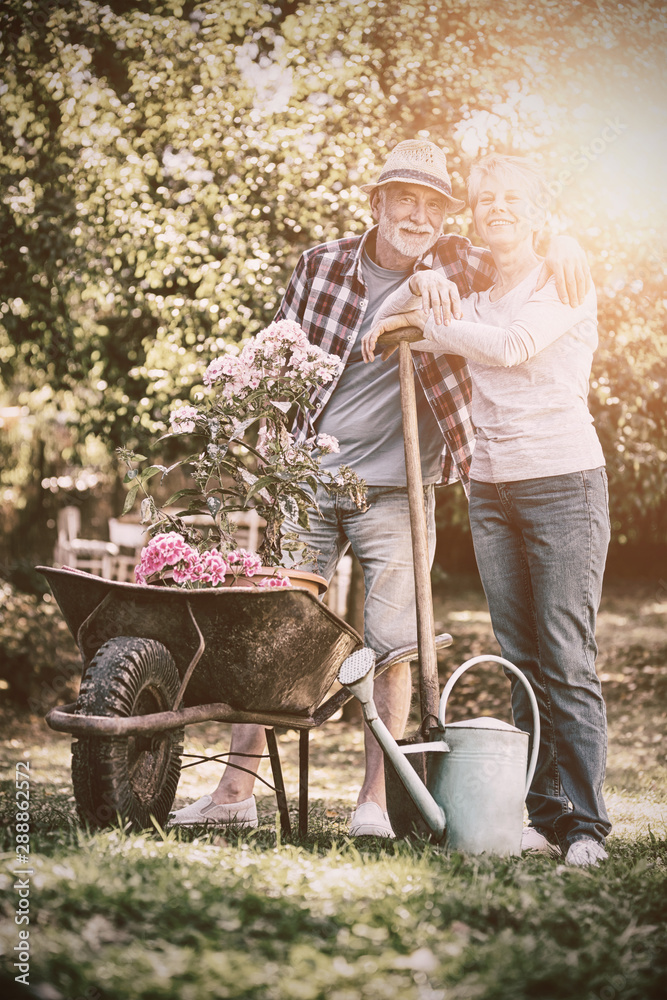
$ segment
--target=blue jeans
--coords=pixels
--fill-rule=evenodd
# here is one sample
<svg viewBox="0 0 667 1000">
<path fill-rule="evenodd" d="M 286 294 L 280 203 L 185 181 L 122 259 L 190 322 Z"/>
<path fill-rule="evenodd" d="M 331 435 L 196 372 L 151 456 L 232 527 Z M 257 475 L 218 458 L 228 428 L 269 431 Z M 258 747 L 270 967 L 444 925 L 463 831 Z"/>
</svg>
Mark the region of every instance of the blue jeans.
<svg viewBox="0 0 667 1000">
<path fill-rule="evenodd" d="M 367 491 L 368 510 L 361 512 L 350 499 L 329 496 L 321 487 L 315 496 L 322 516 L 310 512 L 310 532 L 287 520 L 283 524 L 283 531 L 294 531 L 317 553 L 314 562 L 304 564 L 302 568 L 317 573 L 330 580 L 341 558 L 350 546 L 363 569 L 365 589 L 364 618 L 364 641 L 381 656 L 394 649 L 417 642 L 417 636 L 414 569 L 407 487 L 371 487 Z M 431 563 L 435 552 L 434 486 L 424 486 L 424 493 Z"/>
<path fill-rule="evenodd" d="M 519 667 L 533 685 L 540 711 L 541 736 L 537 767 L 526 803 L 531 823 L 564 848 L 586 836 L 602 843 L 611 828 L 602 795 L 607 749 L 606 711 L 595 667 L 596 654 L 595 627 L 610 531 L 606 472 L 601 468 L 564 475 L 497 484 L 471 483 L 470 519 L 476 558 L 489 606 L 494 632 L 505 657 Z M 512 708 L 516 726 L 532 733 L 532 713 L 523 686 L 512 680 Z"/>
</svg>

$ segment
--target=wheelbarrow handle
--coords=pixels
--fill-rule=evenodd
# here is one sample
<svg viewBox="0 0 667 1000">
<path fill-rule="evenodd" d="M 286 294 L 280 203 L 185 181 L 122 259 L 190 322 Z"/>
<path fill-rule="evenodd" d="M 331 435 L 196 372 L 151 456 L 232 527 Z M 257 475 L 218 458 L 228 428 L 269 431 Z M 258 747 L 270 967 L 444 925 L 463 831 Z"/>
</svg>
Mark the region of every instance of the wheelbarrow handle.
<svg viewBox="0 0 667 1000">
<path fill-rule="evenodd" d="M 414 372 L 410 343 L 423 338 L 422 332 L 414 327 L 407 327 L 382 335 L 378 342 L 383 347 L 399 343 L 399 374 L 407 485 L 410 515 L 414 568 L 417 618 L 417 633 L 419 653 L 419 683 L 422 726 L 428 729 L 427 720 L 429 716 L 437 719 L 439 699 L 439 689 L 435 631 L 428 545 L 428 537 L 421 468 Z"/>
</svg>

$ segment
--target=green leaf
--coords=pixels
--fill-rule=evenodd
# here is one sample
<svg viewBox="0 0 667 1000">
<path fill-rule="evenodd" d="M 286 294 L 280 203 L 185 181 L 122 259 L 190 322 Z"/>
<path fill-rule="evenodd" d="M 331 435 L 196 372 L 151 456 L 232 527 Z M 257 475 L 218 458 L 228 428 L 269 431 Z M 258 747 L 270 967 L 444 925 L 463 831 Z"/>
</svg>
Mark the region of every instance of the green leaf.
<svg viewBox="0 0 667 1000">
<path fill-rule="evenodd" d="M 230 441 L 235 440 L 241 440 L 247 429 L 255 422 L 257 418 L 251 418 L 240 422 L 235 428 L 233 433 L 230 438 Z"/>
<path fill-rule="evenodd" d="M 201 430 L 197 430 L 193 431 L 178 431 L 168 432 L 156 438 L 156 442 L 160 442 L 175 438 L 190 437 L 205 437 L 207 436 L 205 432 Z"/>
<path fill-rule="evenodd" d="M 221 498 L 212 496 L 207 498 L 206 502 L 206 506 L 212 517 L 216 518 L 215 517 L 219 511 L 222 505 Z"/>
<path fill-rule="evenodd" d="M 300 500 L 300 506 L 302 505 L 313 508 L 314 503 L 313 496 L 299 485 L 295 483 L 291 483 L 289 486 L 289 493 L 298 503 Z M 316 490 L 316 485 L 314 485 L 312 489 Z"/>
<path fill-rule="evenodd" d="M 190 488 L 188 489 L 183 489 L 178 491 L 168 498 L 164 505 L 165 507 L 169 507 L 185 496 L 200 496 L 200 490 Z"/>
<path fill-rule="evenodd" d="M 139 477 L 140 482 L 144 484 L 159 473 L 166 474 L 167 468 L 161 465 L 156 465 L 149 467 L 142 472 Z"/>
<path fill-rule="evenodd" d="M 131 510 L 135 503 L 139 488 L 139 484 L 135 484 L 137 485 L 132 486 L 128 492 L 126 497 L 122 513 L 123 515 L 127 513 Z"/>
<path fill-rule="evenodd" d="M 297 521 L 300 513 L 300 507 L 293 497 L 289 496 L 279 501 L 279 506 L 282 512 L 293 521 Z"/>
<path fill-rule="evenodd" d="M 166 468 L 163 474 L 163 478 L 175 469 L 186 464 L 196 461 L 199 457 L 199 453 L 198 453 L 186 457 L 186 458 L 181 459 Z"/>
<path fill-rule="evenodd" d="M 256 494 L 263 490 L 268 486 L 274 484 L 274 477 L 270 476 L 265 476 L 257 478 L 246 494 L 246 502 Z"/>
<path fill-rule="evenodd" d="M 207 509 L 204 505 L 195 503 L 190 503 L 187 508 L 178 512 L 176 516 L 181 517 L 195 514 L 200 515 L 208 515 L 209 513 Z"/>
</svg>

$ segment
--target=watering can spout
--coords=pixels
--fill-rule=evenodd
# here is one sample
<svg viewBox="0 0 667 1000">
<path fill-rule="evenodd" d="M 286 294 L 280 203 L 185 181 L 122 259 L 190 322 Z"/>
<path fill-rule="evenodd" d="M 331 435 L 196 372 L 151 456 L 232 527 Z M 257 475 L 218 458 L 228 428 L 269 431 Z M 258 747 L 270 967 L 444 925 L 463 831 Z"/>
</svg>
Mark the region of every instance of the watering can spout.
<svg viewBox="0 0 667 1000">
<path fill-rule="evenodd" d="M 404 786 L 436 839 L 442 840 L 445 832 L 446 820 L 444 811 L 427 789 L 387 728 L 379 717 L 373 698 L 373 678 L 376 656 L 372 649 L 364 648 L 349 656 L 341 666 L 338 677 L 339 682 L 349 690 L 361 703 L 365 720 L 384 752 L 391 761 Z M 449 748 L 442 740 L 428 745 L 429 750 L 447 752 Z"/>
</svg>

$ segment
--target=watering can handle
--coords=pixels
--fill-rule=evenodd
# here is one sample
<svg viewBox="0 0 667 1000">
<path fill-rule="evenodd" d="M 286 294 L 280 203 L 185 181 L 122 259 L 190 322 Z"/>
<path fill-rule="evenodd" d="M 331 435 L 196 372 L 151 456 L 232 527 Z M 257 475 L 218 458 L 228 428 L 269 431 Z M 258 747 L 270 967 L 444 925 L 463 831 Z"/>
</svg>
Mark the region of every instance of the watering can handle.
<svg viewBox="0 0 667 1000">
<path fill-rule="evenodd" d="M 516 666 L 506 659 L 492 654 L 475 656 L 468 660 L 456 669 L 447 682 L 440 699 L 439 718 L 440 728 L 445 729 L 445 717 L 447 701 L 453 687 L 462 674 L 477 663 L 490 661 L 499 663 L 518 677 L 527 690 L 533 713 L 533 745 L 526 778 L 525 795 L 527 795 L 532 781 L 536 766 L 540 740 L 540 724 L 539 711 L 534 693 L 531 685 L 524 675 Z"/>
</svg>

